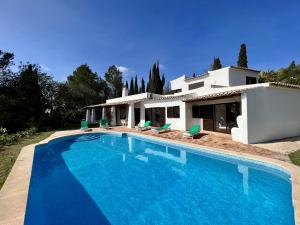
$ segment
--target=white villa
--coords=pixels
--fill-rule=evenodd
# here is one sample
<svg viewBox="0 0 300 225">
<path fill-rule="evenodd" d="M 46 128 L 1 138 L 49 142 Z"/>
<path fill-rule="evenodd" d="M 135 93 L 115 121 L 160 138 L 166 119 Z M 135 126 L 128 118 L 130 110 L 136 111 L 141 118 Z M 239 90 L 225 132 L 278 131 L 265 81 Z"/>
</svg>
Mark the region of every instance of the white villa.
<svg viewBox="0 0 300 225">
<path fill-rule="evenodd" d="M 202 130 L 221 132 L 231 134 L 234 141 L 245 143 L 256 143 L 296 136 L 300 135 L 300 86 L 277 83 L 257 83 L 259 71 L 250 69 L 231 66 L 209 72 L 195 77 L 187 77 L 184 75 L 176 79 L 171 81 L 171 89 L 173 94 L 161 95 L 150 93 L 144 93 L 128 96 L 128 92 L 126 88 L 123 89 L 122 97 L 107 100 L 105 104 L 91 105 L 86 107 L 86 120 L 90 123 L 95 123 L 97 114 L 97 119 L 104 118 L 110 113 L 109 117 L 111 126 L 125 126 L 132 128 L 138 124 L 150 120 L 152 126 L 161 126 L 166 123 L 171 123 L 171 129 L 186 131 L 194 124 L 201 124 Z"/>
</svg>

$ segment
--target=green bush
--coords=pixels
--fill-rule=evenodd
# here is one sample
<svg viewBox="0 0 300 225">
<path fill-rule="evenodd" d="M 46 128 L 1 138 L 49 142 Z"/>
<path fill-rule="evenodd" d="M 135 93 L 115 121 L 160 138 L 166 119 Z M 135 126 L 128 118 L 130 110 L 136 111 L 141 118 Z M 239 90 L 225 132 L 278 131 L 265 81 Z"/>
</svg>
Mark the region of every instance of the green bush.
<svg viewBox="0 0 300 225">
<path fill-rule="evenodd" d="M 32 135 L 37 132 L 37 129 L 35 128 L 30 128 L 26 130 L 11 134 L 8 134 L 7 130 L 6 129 L 1 127 L 0 130 L 0 146 L 12 144 L 16 143 L 22 138 L 27 138 L 31 136 Z"/>
</svg>

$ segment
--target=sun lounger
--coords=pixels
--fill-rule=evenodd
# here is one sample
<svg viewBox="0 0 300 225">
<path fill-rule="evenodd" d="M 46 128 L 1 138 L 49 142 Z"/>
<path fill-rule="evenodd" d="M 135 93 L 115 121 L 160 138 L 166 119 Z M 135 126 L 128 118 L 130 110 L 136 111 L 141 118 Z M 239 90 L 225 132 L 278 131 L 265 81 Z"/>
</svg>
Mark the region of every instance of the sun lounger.
<svg viewBox="0 0 300 225">
<path fill-rule="evenodd" d="M 161 133 L 165 132 L 170 131 L 170 128 L 171 124 L 169 123 L 166 124 L 161 127 L 156 128 L 152 129 L 159 133 Z"/>
<path fill-rule="evenodd" d="M 193 125 L 187 132 L 183 133 L 183 136 L 186 137 L 190 137 L 194 138 L 195 135 L 199 134 L 201 126 L 200 128 L 200 125 L 196 124 L 197 125 Z"/>
<path fill-rule="evenodd" d="M 143 131 L 151 129 L 150 124 L 151 122 L 150 121 L 146 121 L 144 125 L 145 126 L 138 127 L 138 130 Z"/>
</svg>

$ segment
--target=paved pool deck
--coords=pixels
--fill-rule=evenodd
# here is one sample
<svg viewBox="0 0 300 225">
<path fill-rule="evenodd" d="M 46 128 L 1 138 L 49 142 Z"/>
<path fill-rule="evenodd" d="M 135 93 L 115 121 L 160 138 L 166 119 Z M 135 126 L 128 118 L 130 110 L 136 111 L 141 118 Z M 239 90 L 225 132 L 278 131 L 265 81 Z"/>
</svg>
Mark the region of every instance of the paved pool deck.
<svg viewBox="0 0 300 225">
<path fill-rule="evenodd" d="M 160 140 L 169 141 L 176 144 L 185 145 L 196 148 L 204 148 L 210 151 L 225 154 L 231 156 L 235 156 L 267 163 L 281 167 L 289 171 L 291 175 L 292 185 L 292 195 L 295 214 L 295 223 L 300 225 L 300 167 L 291 164 L 288 159 L 285 158 L 283 154 L 277 153 L 261 148 L 253 146 L 241 144 L 229 141 L 228 136 L 224 135 L 220 135 L 214 136 L 215 134 L 206 133 L 196 139 L 184 139 L 179 131 L 174 131 L 162 134 L 158 134 L 153 131 L 140 132 L 133 129 L 119 127 L 109 130 L 111 132 L 128 132 L 147 137 L 151 136 L 153 138 Z M 5 183 L 0 191 L 0 225 L 22 225 L 24 221 L 27 200 L 34 152 L 35 146 L 39 144 L 44 144 L 56 138 L 78 134 L 87 133 L 80 130 L 71 130 L 69 131 L 62 131 L 56 132 L 46 139 L 38 143 L 27 146 L 22 149 Z M 95 128 L 90 133 L 107 131 L 99 128 Z"/>
<path fill-rule="evenodd" d="M 252 145 L 254 146 L 266 149 L 268 149 L 274 152 L 278 152 L 284 154 L 288 154 L 297 150 L 300 150 L 300 136 L 295 137 L 277 140 L 269 142 L 261 143 Z"/>
</svg>

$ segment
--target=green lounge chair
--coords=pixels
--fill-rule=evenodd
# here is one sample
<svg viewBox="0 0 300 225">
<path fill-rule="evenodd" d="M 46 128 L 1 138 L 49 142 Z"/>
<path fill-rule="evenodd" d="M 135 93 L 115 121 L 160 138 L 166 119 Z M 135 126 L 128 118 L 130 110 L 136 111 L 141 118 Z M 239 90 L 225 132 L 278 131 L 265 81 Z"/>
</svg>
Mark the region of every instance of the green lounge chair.
<svg viewBox="0 0 300 225">
<path fill-rule="evenodd" d="M 101 119 L 100 122 L 100 127 L 105 129 L 109 129 L 108 123 L 107 119 L 103 118 L 105 119 Z"/>
<path fill-rule="evenodd" d="M 88 127 L 88 122 L 86 120 L 82 120 L 81 123 L 81 128 L 80 129 L 85 131 L 89 131 L 92 130 L 92 129 Z"/>
<path fill-rule="evenodd" d="M 171 123 L 168 123 L 162 126 L 163 127 L 154 128 L 155 131 L 159 133 L 170 131 L 170 129 Z"/>
<path fill-rule="evenodd" d="M 143 131 L 151 129 L 150 124 L 152 123 L 150 121 L 146 121 L 144 124 L 144 126 L 138 127 L 138 130 Z"/>
<path fill-rule="evenodd" d="M 199 134 L 201 126 L 197 124 L 196 124 L 192 126 L 187 132 L 183 133 L 183 136 L 187 137 L 191 137 L 194 138 L 195 135 Z"/>
</svg>

